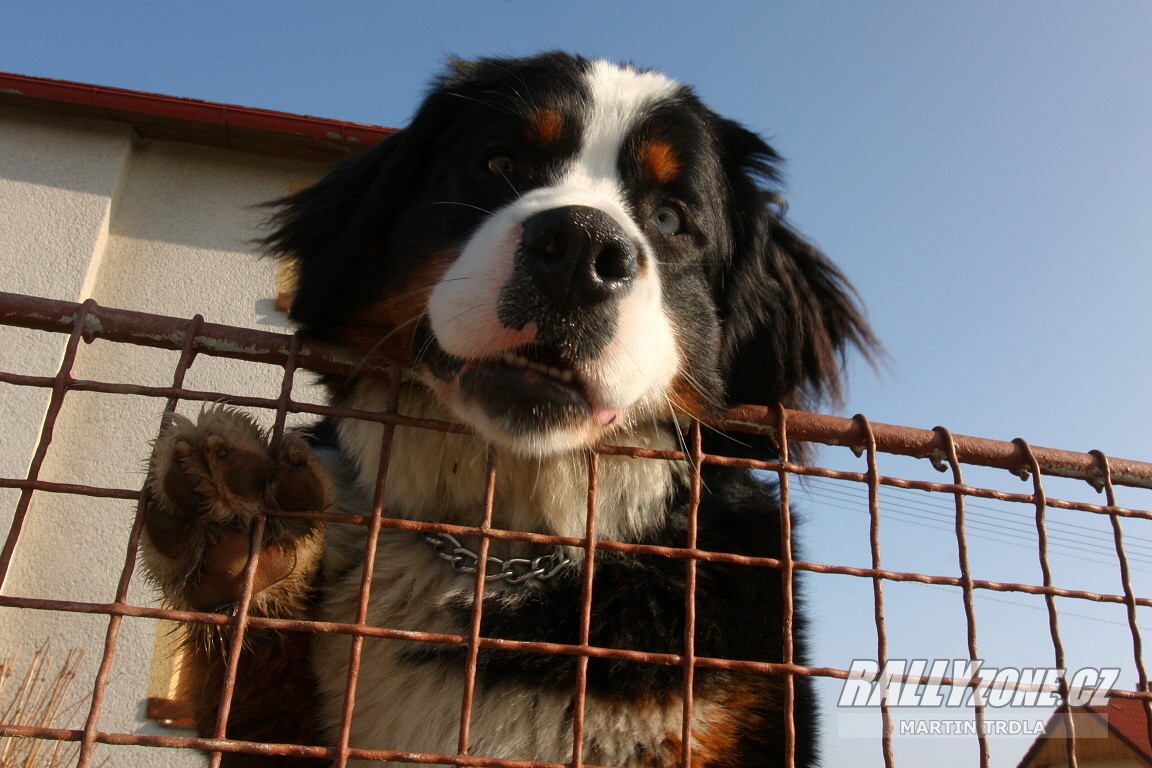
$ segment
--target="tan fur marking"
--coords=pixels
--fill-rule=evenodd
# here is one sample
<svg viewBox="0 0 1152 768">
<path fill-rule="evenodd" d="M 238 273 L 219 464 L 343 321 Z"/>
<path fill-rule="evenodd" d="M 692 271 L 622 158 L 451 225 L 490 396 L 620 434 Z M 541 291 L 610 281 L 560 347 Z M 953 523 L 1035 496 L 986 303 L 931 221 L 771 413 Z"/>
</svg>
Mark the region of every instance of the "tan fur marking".
<svg viewBox="0 0 1152 768">
<path fill-rule="evenodd" d="M 675 151 L 670 143 L 660 140 L 652 140 L 645 146 L 642 155 L 647 171 L 659 183 L 666 184 L 676 179 L 681 171 L 681 165 Z"/>
<path fill-rule="evenodd" d="M 757 676 L 753 674 L 739 679 L 731 679 L 718 693 L 717 706 L 704 716 L 702 725 L 693 732 L 694 749 L 693 762 L 703 768 L 723 768 L 740 764 L 740 747 L 749 732 L 775 732 L 769 740 L 783 745 L 783 714 L 780 720 L 767 720 L 762 713 L 770 711 L 783 712 L 782 689 L 784 683 L 782 679 Z"/>
<path fill-rule="evenodd" d="M 325 744 L 316 720 L 316 687 L 310 664 L 311 637 L 303 633 L 249 628 L 242 648 L 227 729 L 228 737 L 252 741 L 317 746 Z M 214 732 L 227 664 L 227 656 L 232 629 L 191 623 L 186 640 L 185 669 L 181 677 L 181 698 L 192 703 L 199 733 L 210 734 Z M 256 754 L 226 753 L 221 764 L 226 768 L 320 768 L 331 764 L 327 759 L 294 757 L 274 757 Z"/>
<path fill-rule="evenodd" d="M 537 108 L 530 118 L 527 129 L 528 137 L 545 149 L 556 143 L 561 138 L 564 126 L 564 119 L 562 113 L 554 108 Z"/>
<path fill-rule="evenodd" d="M 694 732 L 694 760 L 704 766 L 723 766 L 736 764 L 734 760 L 740 740 L 740 731 L 748 725 L 746 720 L 760 698 L 759 692 L 748 686 L 734 682 L 732 689 L 724 692 L 722 705 L 706 719 L 705 725 Z"/>
<path fill-rule="evenodd" d="M 343 341 L 364 351 L 373 359 L 411 365 L 416 350 L 412 349 L 413 332 L 419 320 L 427 311 L 429 296 L 455 256 L 454 251 L 430 255 L 408 279 L 393 292 L 361 310 L 340 333 Z"/>
<path fill-rule="evenodd" d="M 668 402 L 672 405 L 676 412 L 700 419 L 704 419 L 715 414 L 716 404 L 710 404 L 698 388 L 681 375 L 673 381 L 667 395 Z"/>
<path fill-rule="evenodd" d="M 680 757 L 682 749 L 682 741 L 681 734 L 677 732 L 669 732 L 663 741 L 654 752 L 647 752 L 639 756 L 639 768 L 675 768 L 681 764 Z"/>
</svg>

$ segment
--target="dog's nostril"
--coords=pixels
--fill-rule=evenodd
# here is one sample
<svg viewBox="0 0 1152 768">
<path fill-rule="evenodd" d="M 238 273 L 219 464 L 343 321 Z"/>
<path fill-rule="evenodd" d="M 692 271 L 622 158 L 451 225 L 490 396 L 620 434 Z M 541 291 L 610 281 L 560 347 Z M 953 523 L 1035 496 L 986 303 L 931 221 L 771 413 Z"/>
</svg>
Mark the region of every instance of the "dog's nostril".
<svg viewBox="0 0 1152 768">
<path fill-rule="evenodd" d="M 565 231 L 564 222 L 557 216 L 537 215 L 528 220 L 525 224 L 521 241 L 521 250 L 542 265 L 554 265 L 564 260 L 570 252 L 570 240 Z"/>
<path fill-rule="evenodd" d="M 594 265 L 595 272 L 604 281 L 625 281 L 634 277 L 638 269 L 638 265 L 635 248 L 616 243 L 608 243 L 602 250 L 596 258 Z"/>
<path fill-rule="evenodd" d="M 563 259 L 568 250 L 568 242 L 566 238 L 561 235 L 557 234 L 550 237 L 546 244 L 540 250 L 541 255 L 550 260 L 555 261 Z"/>
</svg>

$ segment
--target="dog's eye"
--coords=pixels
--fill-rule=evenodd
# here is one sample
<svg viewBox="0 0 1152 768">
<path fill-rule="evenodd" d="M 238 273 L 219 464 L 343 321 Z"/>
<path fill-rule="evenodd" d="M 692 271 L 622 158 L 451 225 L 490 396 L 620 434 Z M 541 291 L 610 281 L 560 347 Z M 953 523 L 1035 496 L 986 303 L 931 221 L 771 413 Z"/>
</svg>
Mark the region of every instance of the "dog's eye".
<svg viewBox="0 0 1152 768">
<path fill-rule="evenodd" d="M 489 157 L 486 162 L 486 166 L 489 172 L 494 175 L 507 178 L 515 175 L 518 171 L 518 167 L 516 162 L 511 156 L 504 154 L 496 154 Z"/>
<path fill-rule="evenodd" d="M 664 206 L 657 209 L 652 216 L 652 220 L 658 230 L 663 233 L 669 235 L 678 234 L 682 229 L 682 224 L 680 214 L 674 209 L 668 206 Z"/>
</svg>

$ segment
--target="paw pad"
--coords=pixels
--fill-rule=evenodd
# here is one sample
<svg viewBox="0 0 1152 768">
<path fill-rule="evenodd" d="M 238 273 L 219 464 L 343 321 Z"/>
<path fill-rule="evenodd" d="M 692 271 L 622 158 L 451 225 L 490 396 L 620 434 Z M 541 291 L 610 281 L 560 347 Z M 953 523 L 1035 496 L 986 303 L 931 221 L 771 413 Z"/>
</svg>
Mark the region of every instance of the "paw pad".
<svg viewBox="0 0 1152 768">
<path fill-rule="evenodd" d="M 320 528 L 310 522 L 276 516 L 277 511 L 319 511 L 330 507 L 334 495 L 329 475 L 303 438 L 292 432 L 286 433 L 274 454 L 269 447 L 267 437 L 251 417 L 230 407 L 219 406 L 203 410 L 195 421 L 176 414 L 155 445 L 147 480 L 152 493 L 146 519 L 148 536 L 144 551 L 151 571 L 174 601 L 198 607 L 218 606 L 238 598 L 243 586 L 243 575 L 250 554 L 250 530 L 257 517 L 266 516 L 265 533 L 256 572 L 255 591 L 259 593 L 292 578 L 301 568 L 313 566 L 316 556 L 301 557 L 301 548 L 319 553 Z"/>
</svg>

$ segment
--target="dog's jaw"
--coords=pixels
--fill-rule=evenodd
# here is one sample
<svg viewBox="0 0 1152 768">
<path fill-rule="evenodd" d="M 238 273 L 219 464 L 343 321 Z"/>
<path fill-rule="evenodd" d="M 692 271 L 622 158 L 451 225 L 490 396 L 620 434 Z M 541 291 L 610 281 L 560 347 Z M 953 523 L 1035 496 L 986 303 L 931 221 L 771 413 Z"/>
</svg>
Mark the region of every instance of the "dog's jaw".
<svg viewBox="0 0 1152 768">
<path fill-rule="evenodd" d="M 489 460 L 482 440 L 475 436 L 399 426 L 394 433 L 384 501 L 390 515 L 473 526 L 478 520 L 476 511 L 483 508 Z M 525 451 L 507 451 L 497 456 L 496 527 L 577 537 L 585 533 L 587 509 L 587 457 L 583 451 L 554 452 L 548 455 L 530 455 Z M 658 525 L 672 496 L 687 483 L 687 466 L 680 462 L 612 456 L 600 457 L 599 505 L 612 513 L 599 516 L 597 532 L 602 538 L 630 542 Z M 376 485 L 385 430 L 379 422 L 343 418 L 339 423 L 341 446 L 355 469 L 360 486 L 366 494 Z M 655 419 L 640 419 L 631 427 L 620 426 L 610 442 L 656 450 L 675 450 L 682 446 L 677 426 L 657 423 Z M 450 418 L 441 399 L 414 381 L 402 386 L 399 408 L 402 415 L 422 419 L 442 420 Z M 347 401 L 349 407 L 375 410 L 385 395 L 384 385 L 362 380 Z M 574 549 L 573 557 L 581 558 L 584 550 Z"/>
</svg>

